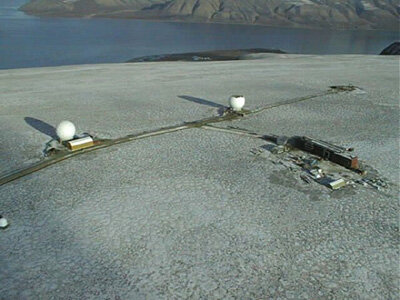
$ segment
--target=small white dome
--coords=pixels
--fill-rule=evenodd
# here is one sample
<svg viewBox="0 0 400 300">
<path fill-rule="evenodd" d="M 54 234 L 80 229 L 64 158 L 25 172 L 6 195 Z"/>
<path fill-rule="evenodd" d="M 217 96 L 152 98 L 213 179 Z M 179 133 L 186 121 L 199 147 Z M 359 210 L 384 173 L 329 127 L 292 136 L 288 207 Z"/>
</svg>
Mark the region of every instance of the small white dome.
<svg viewBox="0 0 400 300">
<path fill-rule="evenodd" d="M 245 104 L 245 97 L 241 95 L 235 95 L 230 97 L 229 102 L 230 107 L 235 111 L 241 111 Z"/>
<path fill-rule="evenodd" d="M 76 132 L 76 129 L 73 123 L 69 121 L 62 121 L 57 127 L 56 132 L 61 141 L 67 141 L 73 139 L 74 136 Z"/>
<path fill-rule="evenodd" d="M 8 222 L 7 219 L 3 218 L 5 217 L 0 217 L 0 228 L 6 228 L 8 226 Z"/>
</svg>

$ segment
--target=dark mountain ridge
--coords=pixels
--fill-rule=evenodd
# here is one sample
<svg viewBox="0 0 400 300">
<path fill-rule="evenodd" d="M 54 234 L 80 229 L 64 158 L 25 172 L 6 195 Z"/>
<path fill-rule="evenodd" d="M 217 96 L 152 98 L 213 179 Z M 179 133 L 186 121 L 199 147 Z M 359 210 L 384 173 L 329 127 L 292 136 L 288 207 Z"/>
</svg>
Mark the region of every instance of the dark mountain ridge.
<svg viewBox="0 0 400 300">
<path fill-rule="evenodd" d="M 244 1 L 236 0 L 32 0 L 21 7 L 21 10 L 29 14 L 47 16 L 82 17 L 138 18 L 143 19 L 153 19 L 177 21 L 255 24 L 275 26 L 323 28 L 356 29 L 380 29 L 399 30 L 400 0 L 248 0 Z"/>
</svg>

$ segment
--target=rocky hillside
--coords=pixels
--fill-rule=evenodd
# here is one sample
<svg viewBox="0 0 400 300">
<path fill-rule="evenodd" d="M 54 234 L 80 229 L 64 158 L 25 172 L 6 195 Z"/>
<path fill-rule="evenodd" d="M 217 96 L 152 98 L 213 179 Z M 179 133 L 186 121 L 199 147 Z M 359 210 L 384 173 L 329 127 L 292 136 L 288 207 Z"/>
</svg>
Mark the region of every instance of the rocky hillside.
<svg viewBox="0 0 400 300">
<path fill-rule="evenodd" d="M 277 26 L 327 28 L 343 28 L 384 29 L 399 30 L 400 0 L 32 0 L 20 8 L 27 13 L 37 15 L 88 17 L 142 18 L 149 19 L 160 19 L 199 22 L 213 22 L 259 24 Z"/>
</svg>

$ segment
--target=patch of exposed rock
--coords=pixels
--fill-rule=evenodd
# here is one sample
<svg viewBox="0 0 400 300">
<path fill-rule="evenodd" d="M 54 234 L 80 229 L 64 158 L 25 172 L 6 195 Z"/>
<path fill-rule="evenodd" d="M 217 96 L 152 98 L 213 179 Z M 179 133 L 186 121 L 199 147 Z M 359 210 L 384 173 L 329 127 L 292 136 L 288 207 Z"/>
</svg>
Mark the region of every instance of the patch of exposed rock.
<svg viewBox="0 0 400 300">
<path fill-rule="evenodd" d="M 380 55 L 400 55 L 400 42 L 395 42 L 393 43 L 381 51 Z"/>
<path fill-rule="evenodd" d="M 251 49 L 225 50 L 204 51 L 202 52 L 195 52 L 175 54 L 167 54 L 147 56 L 140 57 L 129 60 L 128 62 L 144 62 L 167 61 L 223 61 L 238 60 L 246 58 L 248 55 L 257 54 L 273 53 L 276 54 L 284 54 L 286 53 L 280 50 L 259 48 L 255 48 Z"/>
</svg>

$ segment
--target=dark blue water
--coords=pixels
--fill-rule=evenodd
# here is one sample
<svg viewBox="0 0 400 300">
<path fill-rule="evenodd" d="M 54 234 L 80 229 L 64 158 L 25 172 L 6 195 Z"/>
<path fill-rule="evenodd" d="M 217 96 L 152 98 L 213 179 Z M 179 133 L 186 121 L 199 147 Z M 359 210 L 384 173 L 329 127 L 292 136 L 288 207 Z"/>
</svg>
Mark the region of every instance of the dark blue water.
<svg viewBox="0 0 400 300">
<path fill-rule="evenodd" d="M 132 58 L 141 56 L 168 53 L 178 53 L 205 50 L 244 48 L 271 48 L 284 50 L 290 53 L 323 54 L 378 54 L 381 50 L 392 42 L 399 39 L 399 32 L 375 31 L 336 31 L 274 28 L 258 26 L 206 24 L 172 23 L 119 19 L 86 19 L 40 18 L 26 15 L 16 9 L 27 0 L 0 0 L 0 69 L 76 64 L 110 62 L 123 62 Z"/>
</svg>

